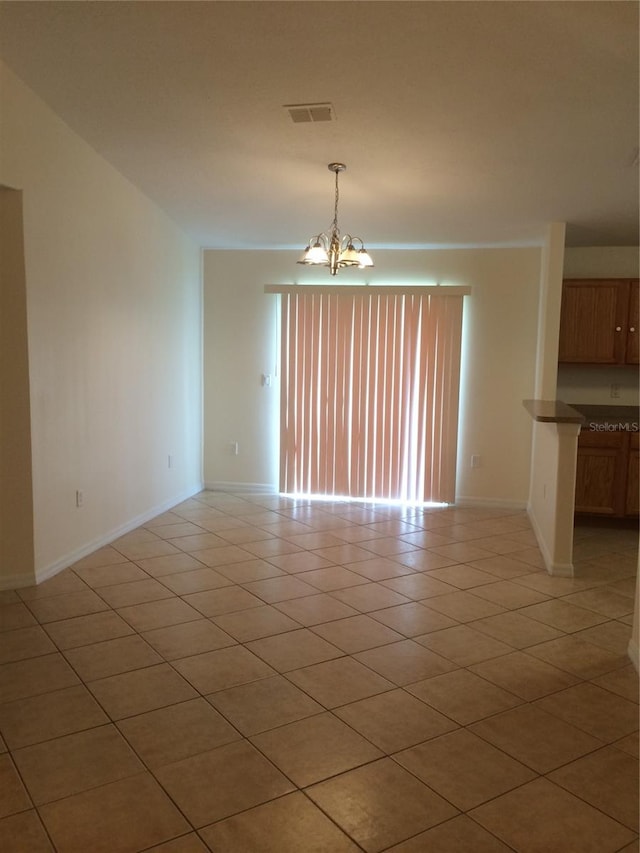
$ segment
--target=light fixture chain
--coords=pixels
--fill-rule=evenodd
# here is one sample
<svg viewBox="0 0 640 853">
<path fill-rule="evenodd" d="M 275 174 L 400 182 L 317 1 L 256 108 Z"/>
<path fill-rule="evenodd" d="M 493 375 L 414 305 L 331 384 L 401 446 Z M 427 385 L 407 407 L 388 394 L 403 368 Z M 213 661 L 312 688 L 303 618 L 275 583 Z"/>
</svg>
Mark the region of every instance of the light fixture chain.
<svg viewBox="0 0 640 853">
<path fill-rule="evenodd" d="M 335 172 L 335 196 L 334 209 L 333 230 L 337 232 L 338 230 L 338 214 L 339 192 L 339 172 L 337 169 Z"/>
</svg>

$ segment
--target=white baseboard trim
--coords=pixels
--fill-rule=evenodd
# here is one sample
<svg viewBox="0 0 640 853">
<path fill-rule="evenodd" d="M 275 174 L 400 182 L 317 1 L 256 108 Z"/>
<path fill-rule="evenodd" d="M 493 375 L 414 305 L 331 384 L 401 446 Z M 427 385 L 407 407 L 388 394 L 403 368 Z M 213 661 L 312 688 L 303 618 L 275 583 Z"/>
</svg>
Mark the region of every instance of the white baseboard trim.
<svg viewBox="0 0 640 853">
<path fill-rule="evenodd" d="M 245 494 L 262 494 L 271 495 L 278 494 L 278 488 L 276 484 L 256 483 L 247 483 L 220 481 L 210 481 L 204 483 L 204 489 L 212 491 Z"/>
<path fill-rule="evenodd" d="M 628 645 L 628 655 L 637 672 L 640 672 L 640 649 L 638 645 L 633 643 L 633 639 L 630 639 Z"/>
<path fill-rule="evenodd" d="M 170 498 L 121 525 L 105 533 L 65 555 L 49 565 L 36 569 L 34 582 L 38 584 L 54 576 L 61 571 L 98 549 L 142 525 L 158 515 L 167 511 L 196 494 L 202 491 L 203 487 L 202 483 L 197 483 L 182 493 Z M 34 579 L 32 575 L 21 574 L 0 578 L 0 589 L 14 589 L 33 585 Z"/>
<path fill-rule="evenodd" d="M 464 496 L 456 496 L 455 502 L 454 506 L 467 507 L 472 507 L 521 511 L 527 510 L 527 501 L 510 501 L 501 499 L 472 497 Z"/>
<path fill-rule="evenodd" d="M 548 573 L 553 576 L 562 577 L 574 577 L 574 567 L 572 563 L 564 563 L 554 562 L 532 508 L 529 505 L 527 512 L 540 550 Z"/>
</svg>

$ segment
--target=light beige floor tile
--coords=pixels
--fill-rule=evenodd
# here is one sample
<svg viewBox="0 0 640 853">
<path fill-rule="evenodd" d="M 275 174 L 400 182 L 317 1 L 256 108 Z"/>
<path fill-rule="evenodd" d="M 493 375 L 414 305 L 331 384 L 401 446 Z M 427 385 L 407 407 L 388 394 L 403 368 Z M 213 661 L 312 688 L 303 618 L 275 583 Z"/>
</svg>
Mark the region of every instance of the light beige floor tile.
<svg viewBox="0 0 640 853">
<path fill-rule="evenodd" d="M 363 547 L 353 544 L 342 544 L 312 549 L 315 554 L 328 560 L 334 564 L 345 565 L 361 561 L 370 559 L 372 552 L 367 550 Z"/>
<path fill-rule="evenodd" d="M 343 545 L 344 541 L 334 534 L 324 531 L 312 531 L 288 536 L 287 539 L 298 547 L 307 550 L 312 550 L 334 546 Z"/>
<path fill-rule="evenodd" d="M 250 739 L 279 769 L 299 787 L 305 787 L 379 758 L 382 753 L 368 741 L 332 714 L 325 713 L 320 715 L 312 716 L 254 736 Z"/>
<path fill-rule="evenodd" d="M 0 607 L 0 632 L 6 632 L 17 629 L 36 625 L 37 621 L 29 609 L 23 602 L 19 601 L 7 604 Z"/>
<path fill-rule="evenodd" d="M 403 639 L 402 635 L 364 614 L 344 618 L 321 625 L 315 625 L 313 631 L 346 653 L 350 654 Z"/>
<path fill-rule="evenodd" d="M 180 598 L 174 597 L 120 608 L 116 612 L 138 632 L 149 631 L 153 629 L 200 619 L 202 614 Z M 209 593 L 197 593 L 194 595 L 205 595 Z"/>
<path fill-rule="evenodd" d="M 461 725 L 466 725 L 522 703 L 519 698 L 464 669 L 461 669 L 412 684 L 406 688 L 413 695 Z"/>
<path fill-rule="evenodd" d="M 219 531 L 218 535 L 227 543 L 242 545 L 253 542 L 276 538 L 274 533 L 269 532 L 263 529 L 248 524 L 243 526 L 235 528 L 231 528 Z"/>
<path fill-rule="evenodd" d="M 54 849 L 49 842 L 46 832 L 35 810 L 31 810 L 10 816 L 0 820 L 0 849 L 17 853 L 54 853 Z"/>
<path fill-rule="evenodd" d="M 398 541 L 404 542 L 421 549 L 428 549 L 435 546 L 450 544 L 456 541 L 455 539 L 442 533 L 431 530 L 422 530 L 402 535 Z"/>
<path fill-rule="evenodd" d="M 562 632 L 548 625 L 522 615 L 528 608 L 515 612 L 511 611 L 482 619 L 473 622 L 472 627 L 476 630 L 502 642 L 514 648 L 520 649 L 563 637 Z"/>
<path fill-rule="evenodd" d="M 383 581 L 382 585 L 387 587 L 403 595 L 412 600 L 426 599 L 436 596 L 454 592 L 456 588 L 450 584 L 437 579 L 432 572 L 413 572 L 407 576 Z"/>
<path fill-rule="evenodd" d="M 464 853 L 511 853 L 512 848 L 507 847 L 494 836 L 489 833 L 465 815 L 460 815 L 418 835 L 407 841 L 388 849 L 387 853 Z"/>
<path fill-rule="evenodd" d="M 182 572 L 172 575 L 163 575 L 160 583 L 174 593 L 181 596 L 186 594 L 224 587 L 231 585 L 231 581 L 220 573 L 208 568 L 197 569 L 197 570 Z"/>
<path fill-rule="evenodd" d="M 206 846 L 195 833 L 189 833 L 166 843 L 156 846 L 147 849 L 146 853 L 210 853 L 210 848 Z"/>
<path fill-rule="evenodd" d="M 481 588 L 485 585 L 495 583 L 495 576 L 466 564 L 455 565 L 433 570 L 429 572 L 429 577 L 443 582 L 448 584 L 454 588 L 463 589 L 470 589 Z"/>
<path fill-rule="evenodd" d="M 86 569 L 106 567 L 115 565 L 119 563 L 128 563 L 127 558 L 111 546 L 105 546 L 98 549 L 87 556 L 81 559 L 72 565 L 73 571 L 82 576 L 82 571 Z"/>
<path fill-rule="evenodd" d="M 260 753 L 246 741 L 238 741 L 162 767 L 156 773 L 161 784 L 195 827 L 199 828 L 291 792 L 294 786 Z"/>
<path fill-rule="evenodd" d="M 230 647 L 219 649 L 180 659 L 173 662 L 174 668 L 202 694 L 214 692 L 276 674 L 272 668 L 246 648 L 240 645 L 235 645 Z"/>
<path fill-rule="evenodd" d="M 197 698 L 119 721 L 118 727 L 143 761 L 152 769 L 201 753 L 240 739 L 240 735 L 205 699 Z"/>
<path fill-rule="evenodd" d="M 244 548 L 252 554 L 259 558 L 268 559 L 275 556 L 293 553 L 304 550 L 292 542 L 286 540 L 278 537 L 244 544 Z"/>
<path fill-rule="evenodd" d="M 196 691 L 176 672 L 168 664 L 160 664 L 143 669 L 117 675 L 91 682 L 88 687 L 113 720 L 117 720 L 197 697 Z"/>
<path fill-rule="evenodd" d="M 394 757 L 400 764 L 461 810 L 468 810 L 523 784 L 533 778 L 535 774 L 523 765 L 468 731 L 459 729 L 398 753 Z"/>
<path fill-rule="evenodd" d="M 540 778 L 473 810 L 470 816 L 519 853 L 612 853 L 633 839 L 633 834 L 629 830 L 569 793 L 545 779 Z"/>
<path fill-rule="evenodd" d="M 147 560 L 170 555 L 175 555 L 180 553 L 177 548 L 159 537 L 153 535 L 153 538 L 144 540 L 123 542 L 122 539 L 113 544 L 117 550 L 130 560 L 139 563 Z"/>
<path fill-rule="evenodd" d="M 491 552 L 481 548 L 474 543 L 462 541 L 458 541 L 448 545 L 437 546 L 430 549 L 433 553 L 455 560 L 460 563 L 467 563 L 489 557 L 494 556 Z"/>
<path fill-rule="evenodd" d="M 343 652 L 308 629 L 301 629 L 263 638 L 248 643 L 247 648 L 260 657 L 279 672 L 285 672 L 342 656 Z"/>
<path fill-rule="evenodd" d="M 240 642 L 247 642 L 297 629 L 301 625 L 270 605 L 264 605 L 248 609 L 220 615 L 212 618 L 212 622 Z"/>
<path fill-rule="evenodd" d="M 515 559 L 512 555 L 521 552 L 521 544 L 513 543 L 510 539 L 510 544 L 516 547 L 508 547 L 508 551 L 496 554 L 490 557 L 469 561 L 469 565 L 492 575 L 497 579 L 508 580 L 528 576 L 538 571 L 537 566 L 531 565 L 519 559 Z M 479 547 L 492 551 L 494 546 L 490 540 L 481 539 L 476 541 Z"/>
<path fill-rule="evenodd" d="M 620 656 L 626 656 L 628 651 L 628 644 L 631 634 L 629 627 L 619 622 L 613 621 L 609 621 L 594 627 L 581 631 L 573 636 L 577 638 L 598 646 Z"/>
<path fill-rule="evenodd" d="M 350 571 L 340 566 L 330 566 L 323 569 L 316 569 L 304 572 L 296 576 L 321 591 L 326 592 L 358 585 L 365 584 L 368 582 L 367 578 Z"/>
<path fill-rule="evenodd" d="M 409 603 L 370 612 L 370 617 L 407 637 L 414 637 L 420 634 L 442 630 L 457 625 L 454 620 L 430 608 L 427 603 L 411 602 Z"/>
<path fill-rule="evenodd" d="M 233 645 L 237 642 L 230 636 L 206 619 L 201 619 L 156 629 L 144 633 L 144 639 L 166 660 L 173 660 Z"/>
<path fill-rule="evenodd" d="M 253 559 L 224 565 L 216 566 L 216 572 L 230 582 L 240 584 L 248 583 L 260 580 L 282 576 L 286 576 L 285 572 L 264 559 Z"/>
<path fill-rule="evenodd" d="M 168 539 L 169 543 L 181 551 L 194 554 L 197 558 L 197 551 L 209 549 L 215 547 L 225 546 L 229 543 L 220 536 L 210 532 L 205 532 L 203 528 L 201 533 L 175 537 Z"/>
<path fill-rule="evenodd" d="M 403 690 L 398 689 L 380 694 L 348 704 L 335 710 L 335 714 L 387 754 L 407 748 L 456 728 L 456 724 L 449 719 L 423 703 Z"/>
<path fill-rule="evenodd" d="M 426 601 L 427 605 L 431 608 L 459 622 L 468 622 L 505 612 L 503 608 L 496 604 L 484 600 L 470 592 L 458 591 L 452 593 L 431 598 Z"/>
<path fill-rule="evenodd" d="M 9 747 L 14 749 L 90 728 L 110 722 L 104 712 L 84 685 L 79 685 L 14 701 L 0 706 L 0 728 Z"/>
<path fill-rule="evenodd" d="M 305 551 L 272 556 L 268 558 L 271 563 L 284 571 L 292 574 L 313 571 L 335 565 L 333 561 L 316 553 Z"/>
<path fill-rule="evenodd" d="M 380 556 L 376 556 L 369 559 L 362 560 L 352 563 L 343 564 L 346 569 L 357 573 L 373 581 L 380 581 L 412 574 L 414 570 L 393 560 Z"/>
<path fill-rule="evenodd" d="M 414 525 L 408 521 L 404 520 L 398 518 L 378 521 L 366 525 L 369 530 L 388 536 L 399 536 L 409 534 L 420 529 L 419 523 Z"/>
<path fill-rule="evenodd" d="M 544 559 L 537 547 L 531 547 L 517 552 L 513 552 L 510 556 L 530 566 L 542 570 L 546 569 Z"/>
<path fill-rule="evenodd" d="M 359 614 L 356 610 L 326 594 L 319 594 L 315 594 L 279 602 L 275 605 L 277 609 L 289 616 L 302 625 L 306 627 L 319 625 L 323 623 L 344 619 Z"/>
<path fill-rule="evenodd" d="M 183 600 L 194 608 L 198 613 L 208 617 L 214 617 L 220 615 L 263 605 L 262 600 L 241 587 L 231 586 L 219 589 L 206 591 L 185 595 Z"/>
<path fill-rule="evenodd" d="M 165 540 L 170 540 L 175 538 L 192 536 L 202 534 L 205 532 L 202 528 L 191 522 L 178 519 L 173 523 L 148 525 L 146 526 L 153 531 L 155 535 Z"/>
<path fill-rule="evenodd" d="M 511 646 L 478 631 L 468 625 L 454 625 L 454 626 L 415 637 L 415 641 L 446 658 L 461 666 L 465 666 L 512 652 Z"/>
<path fill-rule="evenodd" d="M 516 609 L 544 601 L 549 596 L 508 580 L 502 580 L 494 583 L 474 588 L 474 594 L 486 600 L 491 601 L 509 610 Z"/>
<path fill-rule="evenodd" d="M 202 564 L 214 568 L 240 562 L 245 562 L 254 558 L 252 553 L 237 545 L 228 544 L 228 545 L 202 550 L 197 552 L 197 559 Z"/>
<path fill-rule="evenodd" d="M 575 576 L 570 578 L 551 576 L 545 571 L 539 571 L 513 578 L 513 582 L 531 589 L 538 591 L 551 597 L 563 596 L 601 585 L 606 582 L 594 579 Z"/>
<path fill-rule="evenodd" d="M 222 821 L 201 830 L 201 834 L 212 850 L 223 850 L 227 853 L 299 853 L 303 844 L 305 853 L 357 853 L 360 849 L 301 792 L 295 792 Z"/>
<path fill-rule="evenodd" d="M 483 720 L 472 726 L 470 730 L 537 772 L 543 774 L 599 748 L 603 744 L 599 740 L 535 706 L 523 705 Z"/>
<path fill-rule="evenodd" d="M 626 665 L 628 658 L 618 655 L 577 638 L 574 634 L 527 648 L 527 654 L 533 656 L 584 679 L 595 678 L 600 675 L 610 672 Z"/>
<path fill-rule="evenodd" d="M 639 691 L 638 674 L 633 665 L 629 664 L 625 666 L 594 679 L 594 683 L 635 703 L 639 703 Z"/>
<path fill-rule="evenodd" d="M 0 819 L 32 808 L 33 804 L 10 756 L 6 753 L 0 756 Z"/>
<path fill-rule="evenodd" d="M 382 759 L 311 787 L 307 793 L 333 821 L 349 835 L 368 853 L 377 853 L 455 815 L 456 809 L 390 759 Z"/>
<path fill-rule="evenodd" d="M 80 593 L 88 591 L 88 587 L 71 569 L 67 569 L 60 572 L 51 578 L 37 585 L 18 589 L 17 594 L 25 602 L 38 600 L 54 596 L 69 594 Z"/>
<path fill-rule="evenodd" d="M 363 547 L 375 554 L 380 556 L 391 557 L 403 553 L 407 553 L 428 546 L 420 546 L 396 537 L 377 537 L 370 540 L 370 531 L 364 533 L 361 528 L 353 528 L 349 537 L 349 541 L 356 541 L 354 537 L 354 531 L 358 531 L 362 538 L 360 540 Z M 347 536 L 346 532 L 340 531 L 341 537 Z M 440 538 L 443 540 L 440 544 L 445 544 L 446 540 L 444 536 Z"/>
<path fill-rule="evenodd" d="M 75 573 L 91 588 L 98 589 L 102 587 L 148 579 L 148 575 L 135 564 L 126 560 L 122 555 L 118 555 L 122 561 L 114 564 L 81 568 L 74 566 Z"/>
<path fill-rule="evenodd" d="M 394 556 L 394 560 L 417 572 L 429 571 L 455 564 L 459 561 L 454 557 L 450 557 L 439 554 L 431 550 L 421 550 L 398 554 Z"/>
<path fill-rule="evenodd" d="M 314 587 L 295 577 L 283 576 L 244 584 L 242 587 L 267 604 L 272 604 L 311 595 L 317 592 Z"/>
<path fill-rule="evenodd" d="M 330 594 L 334 597 L 361 612 L 369 612 L 397 605 L 408 603 L 409 599 L 405 596 L 395 592 L 382 584 L 372 582 L 365 585 L 336 590 Z"/>
<path fill-rule="evenodd" d="M 41 807 L 40 812 L 44 823 L 59 851 L 91 851 L 95 853 L 122 853 L 145 848 L 189 831 L 189 826 L 178 810 L 150 774 L 144 773 L 86 791 Z"/>
<path fill-rule="evenodd" d="M 114 726 L 105 725 L 20 749 L 14 752 L 15 760 L 35 805 L 40 805 L 143 772 L 145 768 Z"/>
<path fill-rule="evenodd" d="M 639 747 L 640 745 L 638 732 L 634 732 L 615 741 L 611 745 L 616 748 L 619 749 L 637 759 L 640 757 L 640 751 Z"/>
<path fill-rule="evenodd" d="M 537 704 L 542 709 L 589 733 L 603 741 L 610 742 L 630 733 L 638 730 L 638 705 L 591 683 L 582 683 L 541 699 Z"/>
<path fill-rule="evenodd" d="M 619 750 L 611 747 L 606 747 L 581 758 L 557 770 L 549 775 L 549 779 L 587 802 L 619 822 L 636 831 L 639 823 L 638 760 Z"/>
<path fill-rule="evenodd" d="M 142 559 L 138 558 L 135 561 L 146 573 L 155 578 L 160 578 L 166 575 L 174 574 L 179 572 L 196 570 L 202 568 L 205 562 L 201 555 L 208 552 L 198 552 L 198 559 L 188 554 L 180 552 L 174 548 L 175 553 L 162 556 L 156 556 Z M 162 544 L 168 547 L 168 542 Z"/>
<path fill-rule="evenodd" d="M 582 630 L 607 621 L 607 617 L 557 599 L 522 608 L 520 613 L 525 616 L 569 633 Z"/>
<path fill-rule="evenodd" d="M 94 680 L 127 671 L 139 669 L 162 662 L 162 658 L 140 636 L 135 635 L 119 638 L 66 651 L 64 655 L 84 682 Z"/>
<path fill-rule="evenodd" d="M 0 668 L 0 704 L 27 697 L 59 689 L 79 683 L 79 678 L 61 654 L 55 653 L 24 660 L 2 664 Z"/>
<path fill-rule="evenodd" d="M 47 624 L 44 629 L 60 649 L 64 650 L 119 637 L 134 634 L 133 628 L 129 625 L 115 612 L 108 610 L 99 613 L 82 616 Z"/>
<path fill-rule="evenodd" d="M 404 685 L 456 669 L 457 665 L 408 638 L 399 642 L 364 651 L 355 655 L 356 659 L 371 669 L 398 685 Z"/>
<path fill-rule="evenodd" d="M 85 586 L 84 591 L 57 595 L 43 598 L 32 599 L 28 601 L 29 608 L 40 624 L 56 621 L 106 610 L 108 606 L 100 596 Z"/>
<path fill-rule="evenodd" d="M 335 660 L 329 660 L 289 672 L 288 678 L 325 707 L 332 708 L 391 689 L 395 686 L 389 681 L 367 668 L 351 657 L 341 657 Z"/>
<path fill-rule="evenodd" d="M 42 628 L 34 624 L 33 626 L 4 631 L 0 635 L 0 664 L 15 662 L 29 658 L 37 657 L 56 652 L 56 648 Z"/>
<path fill-rule="evenodd" d="M 317 702 L 282 676 L 273 676 L 225 690 L 219 691 L 206 697 L 210 703 L 222 713 L 240 731 L 246 736 L 269 730 L 321 712 L 325 710 Z"/>
<path fill-rule="evenodd" d="M 586 590 L 566 596 L 562 601 L 591 610 L 610 618 L 618 618 L 633 612 L 634 603 L 632 598 L 620 594 L 607 588 L 599 587 L 594 589 Z"/>
<path fill-rule="evenodd" d="M 470 666 L 471 671 L 526 700 L 531 701 L 563 689 L 577 682 L 576 677 L 546 663 L 521 652 L 515 652 Z"/>
<path fill-rule="evenodd" d="M 9 604 L 21 603 L 21 600 L 15 590 L 6 589 L 8 590 L 0 590 L 0 606 L 5 606 Z"/>
</svg>

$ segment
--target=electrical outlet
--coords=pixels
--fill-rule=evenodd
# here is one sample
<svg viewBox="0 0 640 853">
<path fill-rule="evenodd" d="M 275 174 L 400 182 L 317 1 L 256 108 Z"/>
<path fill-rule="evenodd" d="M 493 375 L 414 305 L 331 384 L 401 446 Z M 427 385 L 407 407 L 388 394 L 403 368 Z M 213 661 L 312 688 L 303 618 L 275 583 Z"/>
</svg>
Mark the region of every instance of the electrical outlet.
<svg viewBox="0 0 640 853">
<path fill-rule="evenodd" d="M 237 441 L 234 441 L 230 442 L 230 450 L 231 454 L 236 456 L 239 455 L 239 444 Z"/>
<path fill-rule="evenodd" d="M 84 504 L 84 494 L 82 490 L 76 490 L 76 507 L 81 508 Z"/>
<path fill-rule="evenodd" d="M 471 468 L 479 468 L 481 465 L 481 456 L 477 454 L 475 454 L 471 456 Z"/>
<path fill-rule="evenodd" d="M 167 459 L 168 461 L 168 468 L 171 469 L 173 468 L 173 464 L 174 464 L 172 455 L 168 455 Z"/>
</svg>

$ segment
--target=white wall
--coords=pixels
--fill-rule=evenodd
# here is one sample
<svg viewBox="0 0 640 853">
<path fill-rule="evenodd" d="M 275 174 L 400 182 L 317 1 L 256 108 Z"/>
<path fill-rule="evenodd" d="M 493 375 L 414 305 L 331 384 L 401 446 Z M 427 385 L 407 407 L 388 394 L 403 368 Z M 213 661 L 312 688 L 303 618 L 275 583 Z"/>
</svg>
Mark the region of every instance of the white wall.
<svg viewBox="0 0 640 853">
<path fill-rule="evenodd" d="M 199 249 L 154 205 L 76 135 L 7 68 L 2 65 L 2 167 L 0 183 L 23 191 L 33 458 L 35 566 L 40 579 L 123 530 L 198 489 L 201 482 L 201 290 Z M 75 507 L 77 489 L 84 491 L 84 507 Z M 168 454 L 174 456 L 174 467 L 168 469 Z"/>
<path fill-rule="evenodd" d="M 465 297 L 457 490 L 458 499 L 526 506 L 529 490 L 531 420 L 522 405 L 522 399 L 533 396 L 534 387 L 541 249 L 536 248 L 516 249 L 407 251 L 375 250 L 376 267 L 369 271 L 342 271 L 333 281 L 326 270 L 296 266 L 297 251 L 230 251 L 210 250 L 204 252 L 204 388 L 205 406 L 204 479 L 209 486 L 240 485 L 276 489 L 278 476 L 277 438 L 279 403 L 279 386 L 277 380 L 270 389 L 260 386 L 261 373 L 275 374 L 277 366 L 277 296 L 263 294 L 263 284 L 353 282 L 471 285 L 471 297 Z M 470 455 L 481 455 L 481 468 L 470 469 Z M 240 455 L 233 456 L 229 445 L 238 440 Z"/>
</svg>

